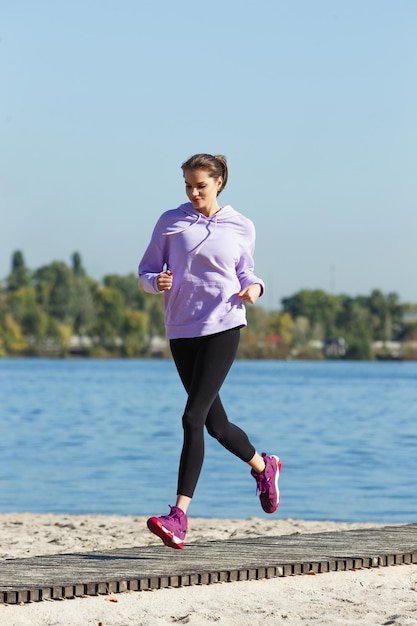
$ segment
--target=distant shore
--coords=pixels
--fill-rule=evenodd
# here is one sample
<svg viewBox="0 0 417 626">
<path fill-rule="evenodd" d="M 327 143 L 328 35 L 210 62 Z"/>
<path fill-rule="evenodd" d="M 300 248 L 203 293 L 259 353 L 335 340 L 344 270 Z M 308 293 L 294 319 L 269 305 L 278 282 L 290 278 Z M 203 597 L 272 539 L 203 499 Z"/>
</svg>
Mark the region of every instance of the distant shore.
<svg viewBox="0 0 417 626">
<path fill-rule="evenodd" d="M 4 354 L 0 353 L 0 359 L 58 359 L 81 360 L 92 360 L 96 359 L 111 360 L 164 360 L 171 359 L 170 354 L 162 355 L 132 356 L 125 355 L 121 353 L 110 353 L 103 351 L 99 351 L 96 353 L 72 352 L 59 352 L 16 354 Z M 300 356 L 273 357 L 261 356 L 257 356 L 255 360 L 294 361 L 315 361 L 320 362 L 327 361 L 337 361 L 352 362 L 360 360 L 362 362 L 401 362 L 408 361 L 413 362 L 417 361 L 417 349 L 412 352 L 405 351 L 405 354 L 392 354 L 378 353 L 369 358 L 355 359 L 357 358 L 335 358 L 325 357 L 321 355 L 308 354 L 304 353 Z M 251 357 L 241 356 L 238 353 L 237 360 L 254 360 Z"/>
</svg>

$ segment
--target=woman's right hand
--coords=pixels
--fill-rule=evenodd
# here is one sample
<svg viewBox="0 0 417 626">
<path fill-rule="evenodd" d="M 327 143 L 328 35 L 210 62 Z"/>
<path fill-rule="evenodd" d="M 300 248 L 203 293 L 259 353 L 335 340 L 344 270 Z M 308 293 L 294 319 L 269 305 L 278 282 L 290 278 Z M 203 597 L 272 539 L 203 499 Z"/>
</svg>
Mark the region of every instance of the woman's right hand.
<svg viewBox="0 0 417 626">
<path fill-rule="evenodd" d="M 157 282 L 157 286 L 160 292 L 161 291 L 165 291 L 171 289 L 173 280 L 173 275 L 171 271 L 167 270 L 163 272 L 162 272 L 158 275 Z"/>
</svg>

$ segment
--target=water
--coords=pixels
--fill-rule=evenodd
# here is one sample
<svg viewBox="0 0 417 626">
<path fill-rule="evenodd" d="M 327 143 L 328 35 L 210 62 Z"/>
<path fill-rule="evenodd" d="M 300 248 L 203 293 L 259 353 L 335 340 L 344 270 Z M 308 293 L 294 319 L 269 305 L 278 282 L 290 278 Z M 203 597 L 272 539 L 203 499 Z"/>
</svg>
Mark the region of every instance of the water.
<svg viewBox="0 0 417 626">
<path fill-rule="evenodd" d="M 164 513 L 175 498 L 178 460 L 182 442 L 181 415 L 186 398 L 171 360 L 98 360 L 0 359 L 0 512 L 94 513 L 147 515 Z M 416 474 L 417 426 L 417 363 L 236 361 L 223 388 L 222 397 L 231 419 L 244 428 L 259 451 L 277 452 L 284 462 L 280 485 L 283 497 L 276 516 L 284 518 L 327 519 L 342 521 L 370 521 L 388 523 L 417 522 Z M 205 464 L 190 511 L 193 516 L 246 518 L 253 516 L 265 517 L 255 496 L 255 484 L 247 467 L 207 436 Z"/>
</svg>

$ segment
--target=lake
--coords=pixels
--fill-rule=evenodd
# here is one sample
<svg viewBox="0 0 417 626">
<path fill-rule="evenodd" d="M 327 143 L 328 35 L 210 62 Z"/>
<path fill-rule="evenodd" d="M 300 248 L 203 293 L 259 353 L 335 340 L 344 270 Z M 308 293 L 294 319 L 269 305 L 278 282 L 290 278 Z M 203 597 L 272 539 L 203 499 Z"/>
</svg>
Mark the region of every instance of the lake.
<svg viewBox="0 0 417 626">
<path fill-rule="evenodd" d="M 0 511 L 139 515 L 166 514 L 168 504 L 175 504 L 178 460 L 182 441 L 181 418 L 186 398 L 172 360 L 14 359 L 0 359 Z M 324 362 L 236 360 L 220 394 L 231 419 L 246 431 L 259 452 L 278 454 L 282 459 L 281 503 L 275 517 L 346 521 L 368 521 L 388 523 L 417 522 L 417 362 Z M 261 510 L 249 468 L 206 435 L 206 459 L 189 514 L 196 516 L 227 518 L 268 517 Z"/>
</svg>

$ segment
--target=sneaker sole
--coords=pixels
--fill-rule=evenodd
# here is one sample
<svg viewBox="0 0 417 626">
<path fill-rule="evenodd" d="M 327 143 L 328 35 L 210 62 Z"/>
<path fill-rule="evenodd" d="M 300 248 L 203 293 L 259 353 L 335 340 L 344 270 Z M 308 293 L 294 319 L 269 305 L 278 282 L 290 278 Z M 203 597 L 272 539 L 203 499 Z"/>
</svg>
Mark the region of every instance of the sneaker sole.
<svg viewBox="0 0 417 626">
<path fill-rule="evenodd" d="M 176 549 L 183 549 L 184 545 L 184 541 L 177 537 L 172 532 L 165 528 L 157 517 L 152 517 L 147 520 L 147 526 L 150 531 L 161 539 L 166 546 Z"/>
<path fill-rule="evenodd" d="M 270 514 L 274 513 L 277 509 L 279 505 L 280 501 L 280 493 L 278 485 L 279 477 L 281 470 L 282 466 L 282 462 L 278 457 L 274 455 L 270 455 L 270 458 L 274 458 L 276 460 L 277 466 L 277 471 L 275 477 L 275 487 L 277 495 L 277 502 L 275 507 L 271 510 L 265 510 L 265 509 L 261 500 L 261 504 L 264 511 L 265 512 L 269 514 Z"/>
</svg>

